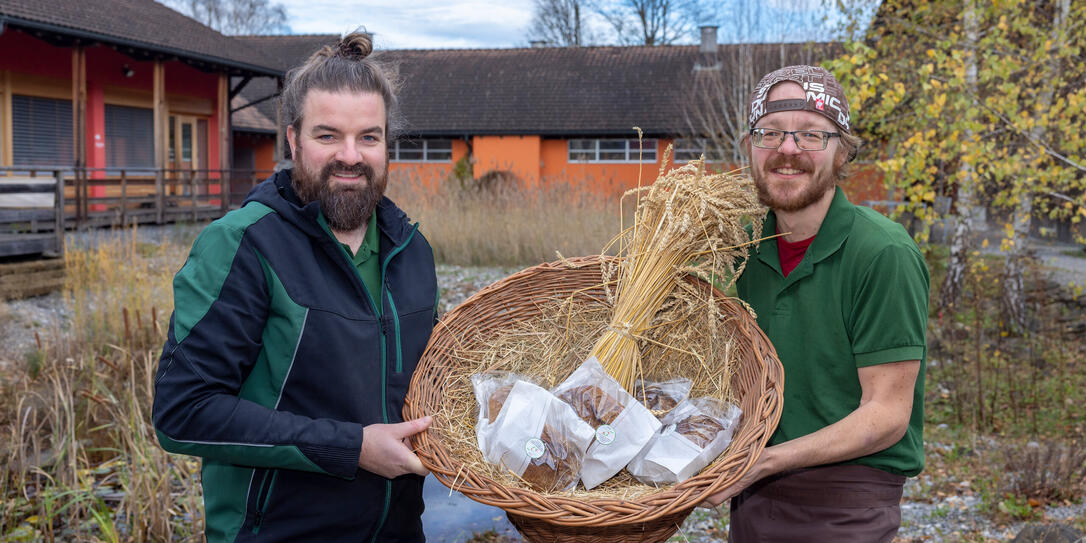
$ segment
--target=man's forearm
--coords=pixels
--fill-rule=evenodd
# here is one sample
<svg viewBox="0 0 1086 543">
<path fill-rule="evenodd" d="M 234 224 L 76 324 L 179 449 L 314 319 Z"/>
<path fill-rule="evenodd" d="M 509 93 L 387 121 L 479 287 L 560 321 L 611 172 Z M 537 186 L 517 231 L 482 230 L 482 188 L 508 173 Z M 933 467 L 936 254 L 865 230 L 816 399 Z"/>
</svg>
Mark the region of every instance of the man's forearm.
<svg viewBox="0 0 1086 543">
<path fill-rule="evenodd" d="M 845 461 L 876 453 L 893 445 L 904 436 L 909 420 L 909 412 L 901 413 L 899 408 L 872 401 L 860 406 L 846 417 L 831 425 L 812 433 L 766 449 L 759 463 L 763 464 L 760 478 L 784 471 Z"/>
<path fill-rule="evenodd" d="M 898 442 L 907 430 L 912 412 L 914 388 L 920 365 L 915 359 L 862 368 L 857 372 L 863 391 L 859 406 L 844 418 L 815 432 L 766 449 L 756 468 L 763 472 L 762 477 L 789 470 L 846 461 L 879 452 Z"/>
</svg>

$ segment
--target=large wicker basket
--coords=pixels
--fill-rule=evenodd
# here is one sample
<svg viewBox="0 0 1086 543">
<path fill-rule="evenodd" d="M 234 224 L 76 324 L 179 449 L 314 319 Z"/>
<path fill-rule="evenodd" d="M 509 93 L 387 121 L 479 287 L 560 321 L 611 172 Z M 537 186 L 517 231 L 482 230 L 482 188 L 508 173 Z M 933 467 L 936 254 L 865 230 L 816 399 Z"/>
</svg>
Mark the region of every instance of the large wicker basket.
<svg viewBox="0 0 1086 543">
<path fill-rule="evenodd" d="M 744 417 L 725 456 L 698 475 L 670 488 L 629 500 L 613 499 L 579 500 L 567 495 L 544 495 L 526 488 L 510 487 L 476 473 L 448 452 L 438 431 L 430 430 L 414 436 L 413 443 L 423 464 L 445 485 L 481 503 L 504 509 L 514 525 L 528 541 L 594 542 L 665 541 L 701 501 L 735 483 L 756 461 L 780 418 L 783 381 L 783 370 L 773 347 L 745 308 L 714 290 L 722 300 L 726 314 L 735 314 L 740 362 L 733 383 Z M 453 350 L 482 344 L 513 324 L 537 316 L 539 305 L 556 297 L 599 290 L 594 297 L 602 300 L 600 257 L 588 257 L 534 266 L 486 287 L 445 316 L 436 329 L 412 379 L 404 408 L 405 420 L 438 412 L 443 404 L 444 387 L 456 363 Z"/>
</svg>

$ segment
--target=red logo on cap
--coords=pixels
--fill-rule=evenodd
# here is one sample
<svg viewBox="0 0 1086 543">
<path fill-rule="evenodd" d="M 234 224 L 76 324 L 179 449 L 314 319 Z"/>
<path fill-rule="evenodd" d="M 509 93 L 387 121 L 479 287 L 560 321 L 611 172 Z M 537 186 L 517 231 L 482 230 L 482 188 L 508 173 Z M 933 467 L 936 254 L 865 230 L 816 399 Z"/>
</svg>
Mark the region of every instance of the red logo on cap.
<svg viewBox="0 0 1086 543">
<path fill-rule="evenodd" d="M 824 108 L 824 103 L 822 99 L 818 99 L 817 101 L 816 99 L 815 105 L 816 109 L 821 110 L 825 109 Z"/>
</svg>

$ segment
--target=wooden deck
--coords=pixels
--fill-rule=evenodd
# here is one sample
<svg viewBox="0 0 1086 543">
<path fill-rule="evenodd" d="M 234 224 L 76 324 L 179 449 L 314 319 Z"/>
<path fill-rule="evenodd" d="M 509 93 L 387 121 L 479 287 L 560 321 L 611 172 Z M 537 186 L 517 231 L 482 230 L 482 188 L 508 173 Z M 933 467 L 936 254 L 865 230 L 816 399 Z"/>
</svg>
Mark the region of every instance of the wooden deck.
<svg viewBox="0 0 1086 543">
<path fill-rule="evenodd" d="M 64 221 L 64 201 L 63 178 L 58 175 L 51 179 L 47 177 L 17 178 L 11 177 L 0 179 L 0 258 L 39 255 L 43 257 L 58 257 L 63 255 Z"/>
<path fill-rule="evenodd" d="M 6 262 L 0 261 L 0 300 L 7 300 L 24 298 L 43 295 L 63 288 L 65 280 L 65 273 L 64 258 L 46 258 L 40 259 Z"/>
</svg>

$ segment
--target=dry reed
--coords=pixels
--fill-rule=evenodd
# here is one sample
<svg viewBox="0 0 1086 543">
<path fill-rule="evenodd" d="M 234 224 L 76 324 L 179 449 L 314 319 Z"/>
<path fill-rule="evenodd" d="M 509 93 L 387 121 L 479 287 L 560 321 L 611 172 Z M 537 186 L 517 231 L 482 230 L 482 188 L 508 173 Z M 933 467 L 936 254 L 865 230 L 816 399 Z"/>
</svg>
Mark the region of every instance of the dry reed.
<svg viewBox="0 0 1086 543">
<path fill-rule="evenodd" d="M 566 255 L 595 254 L 620 227 L 617 197 L 574 186 L 565 180 L 547 179 L 535 184 L 512 180 L 481 187 L 472 185 L 462 186 L 457 180 L 431 180 L 403 171 L 390 173 L 389 195 L 414 220 L 419 222 L 421 231 L 433 247 L 436 260 L 440 263 L 468 266 L 524 266 L 554 259 L 556 251 Z"/>
<path fill-rule="evenodd" d="M 200 538 L 202 515 L 197 464 L 189 458 L 165 453 L 158 445 L 149 420 L 153 378 L 168 319 L 157 309 L 172 307 L 170 280 L 183 261 L 189 244 L 164 239 L 157 243 L 142 242 L 134 230 L 115 234 L 93 248 L 69 247 L 65 257 L 67 281 L 63 296 L 72 313 L 70 320 L 59 322 L 55 329 L 42 331 L 36 350 L 27 355 L 37 362 L 25 375 L 5 375 L 0 384 L 0 431 L 8 438 L 1 448 L 0 485 L 5 488 L 0 516 L 0 534 L 18 539 L 54 541 L 95 540 L 182 541 Z"/>
<path fill-rule="evenodd" d="M 614 312 L 611 322 L 591 352 L 620 384 L 632 392 L 635 379 L 643 372 L 640 345 L 649 341 L 647 334 L 653 326 L 659 326 L 657 317 L 685 276 L 692 275 L 708 280 L 727 279 L 732 282 L 742 272 L 750 238 L 744 227 L 744 221 L 753 218 L 754 239 L 760 238 L 760 218 L 766 211 L 759 203 L 750 177 L 736 173 L 707 173 L 703 161 L 696 161 L 665 173 L 663 166 L 658 178 L 653 185 L 628 192 L 639 197 L 633 226 L 625 230 L 616 240 L 622 260 L 609 271 L 617 277 L 616 286 L 608 292 L 614 299 Z M 693 315 L 673 312 L 676 319 L 687 320 Z M 667 348 L 682 349 L 682 343 L 673 343 Z M 664 165 L 671 150 L 670 146 L 665 153 Z"/>
</svg>

